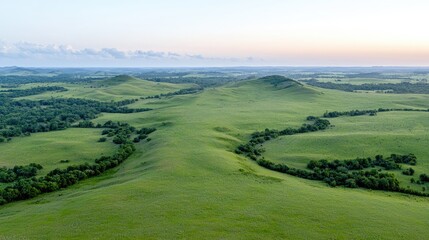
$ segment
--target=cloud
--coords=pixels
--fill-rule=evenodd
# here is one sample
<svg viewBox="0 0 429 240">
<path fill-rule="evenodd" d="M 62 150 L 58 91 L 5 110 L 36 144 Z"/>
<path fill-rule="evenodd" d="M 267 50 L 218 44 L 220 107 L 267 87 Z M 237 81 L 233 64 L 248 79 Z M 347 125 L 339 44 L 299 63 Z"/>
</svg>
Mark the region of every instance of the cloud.
<svg viewBox="0 0 429 240">
<path fill-rule="evenodd" d="M 174 57 L 180 57 L 181 55 L 177 53 L 172 52 L 168 52 L 168 55 Z"/>
<path fill-rule="evenodd" d="M 127 57 L 125 52 L 123 52 L 115 48 L 103 48 L 100 53 L 101 55 L 102 56 L 110 58 L 109 57 L 116 59 L 123 59 Z"/>
<path fill-rule="evenodd" d="M 135 58 L 161 58 L 168 57 L 168 54 L 167 54 L 163 52 L 150 51 L 146 51 L 136 50 L 138 51 L 134 51 L 130 52 L 130 55 Z"/>
<path fill-rule="evenodd" d="M 41 66 L 39 65 L 49 66 L 53 65 L 60 66 L 77 66 L 81 65 L 88 66 L 171 66 L 179 65 L 184 66 L 198 66 L 225 65 L 249 62 L 249 58 L 230 58 L 210 57 L 199 54 L 168 52 L 149 50 L 136 50 L 126 51 L 115 48 L 103 48 L 99 49 L 87 48 L 78 49 L 68 45 L 58 45 L 54 44 L 46 45 L 26 42 L 8 43 L 0 41 L 0 65 L 24 65 Z"/>
</svg>

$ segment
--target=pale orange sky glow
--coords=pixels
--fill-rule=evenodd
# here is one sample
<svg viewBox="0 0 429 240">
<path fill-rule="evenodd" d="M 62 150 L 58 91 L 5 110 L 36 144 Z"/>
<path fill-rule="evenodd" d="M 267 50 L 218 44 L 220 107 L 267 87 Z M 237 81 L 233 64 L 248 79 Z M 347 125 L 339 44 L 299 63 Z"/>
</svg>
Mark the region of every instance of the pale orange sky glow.
<svg viewBox="0 0 429 240">
<path fill-rule="evenodd" d="M 426 29 L 429 21 L 429 2 L 421 0 L 400 1 L 396 0 L 353 1 L 349 0 L 268 0 L 264 1 L 252 0 L 226 1 L 222 0 L 146 1 L 127 0 L 123 1 L 79 0 L 69 2 L 46 0 L 41 4 L 23 0 L 5 2 L 0 10 L 0 65 L 48 65 L 54 63 L 66 66 L 70 65 L 155 66 L 211 66 L 254 65 L 331 66 L 380 65 L 429 66 L 429 33 Z"/>
</svg>

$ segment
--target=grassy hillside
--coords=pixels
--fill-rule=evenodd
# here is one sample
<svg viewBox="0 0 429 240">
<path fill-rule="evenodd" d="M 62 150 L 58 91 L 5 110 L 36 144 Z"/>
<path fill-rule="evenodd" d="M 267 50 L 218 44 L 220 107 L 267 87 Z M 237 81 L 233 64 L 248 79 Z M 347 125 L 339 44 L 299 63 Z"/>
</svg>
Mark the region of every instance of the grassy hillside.
<svg viewBox="0 0 429 240">
<path fill-rule="evenodd" d="M 251 161 L 233 153 L 237 145 L 248 140 L 250 132 L 267 128 L 281 128 L 289 126 L 300 126 L 307 115 L 321 115 L 326 111 L 375 108 L 382 107 L 429 107 L 429 95 L 400 95 L 349 93 L 315 88 L 294 84 L 290 87 L 277 87 L 267 81 L 253 80 L 205 90 L 201 94 L 178 96 L 168 99 L 140 101 L 132 105 L 136 107 L 150 107 L 156 109 L 149 112 L 129 114 L 105 114 L 96 120 L 101 122 L 107 119 L 126 121 L 137 127 L 156 126 L 158 130 L 151 136 L 153 140 L 146 145 L 139 145 L 135 154 L 114 171 L 97 178 L 88 180 L 69 189 L 0 207 L 1 235 L 6 238 L 100 238 L 199 239 L 274 239 L 419 239 L 429 234 L 427 213 L 428 199 L 400 194 L 358 189 L 331 188 L 322 183 L 297 178 L 263 169 Z M 134 93 L 124 92 L 122 84 L 105 87 L 115 99 L 132 97 Z M 335 123 L 337 134 L 356 131 L 346 122 L 361 120 L 337 118 L 345 124 Z M 373 131 L 387 135 L 388 127 L 377 123 L 383 119 L 381 115 L 371 119 L 378 127 Z M 323 149 L 323 141 L 312 141 L 315 150 L 307 150 L 309 158 L 318 149 Z M 392 139 L 387 145 L 380 145 L 380 151 L 390 152 L 395 143 Z M 417 142 L 412 150 L 422 155 L 426 146 Z M 358 133 L 371 124 L 363 119 Z M 86 89 L 76 86 L 75 94 L 82 93 L 84 97 Z M 408 124 L 407 115 L 397 114 L 396 118 L 406 118 L 402 121 Z M 422 166 L 427 166 L 429 159 L 419 159 Z M 365 142 L 368 135 L 356 134 Z M 421 118 L 423 132 L 427 125 Z M 338 149 L 338 154 L 348 150 Z M 421 132 L 421 138 L 428 136 Z"/>
<path fill-rule="evenodd" d="M 173 92 L 185 88 L 193 87 L 193 84 L 181 84 L 159 83 L 144 80 L 124 75 L 115 77 L 99 80 L 86 84 L 69 84 L 61 83 L 51 84 L 49 85 L 61 86 L 67 88 L 68 92 L 61 92 L 57 93 L 53 92 L 49 92 L 37 95 L 25 97 L 26 99 L 35 100 L 44 99 L 53 97 L 72 98 L 84 98 L 102 101 L 109 101 L 113 100 L 115 101 L 133 98 L 137 98 L 155 95 L 157 94 Z M 45 84 L 26 84 L 20 88 L 27 88 L 44 85 Z"/>
<path fill-rule="evenodd" d="M 336 118 L 330 120 L 334 127 L 325 131 L 314 133 L 300 134 L 292 136 L 286 136 L 267 142 L 264 146 L 266 149 L 265 158 L 270 161 L 286 163 L 289 166 L 305 169 L 307 164 L 311 160 L 316 160 L 325 159 L 329 160 L 342 159 L 353 159 L 357 157 L 373 157 L 379 154 L 387 156 L 393 153 L 400 154 L 404 154 L 413 153 L 417 156 L 418 164 L 412 167 L 416 172 L 413 178 L 418 179 L 418 175 L 425 173 L 429 173 L 429 155 L 424 146 L 429 140 L 429 123 L 428 119 L 429 115 L 427 112 L 390 112 L 386 113 L 380 113 L 374 117 L 369 116 L 347 117 Z M 411 177 L 403 175 L 400 170 L 393 171 L 400 180 L 403 187 L 409 186 L 419 190 L 424 186 L 428 188 L 429 184 L 424 185 L 412 184 L 410 182 Z"/>
<path fill-rule="evenodd" d="M 114 144 L 106 142 L 101 143 L 97 142 L 101 135 L 101 129 L 81 129 L 71 128 L 66 130 L 43 133 L 37 133 L 27 137 L 23 137 L 15 138 L 9 143 L 0 144 L 0 166 L 12 167 L 16 165 L 26 165 L 34 162 L 41 164 L 44 168 L 40 173 L 41 176 L 56 168 L 64 168 L 70 164 L 79 164 L 87 162 L 91 163 L 102 154 L 109 155 L 114 152 L 115 147 Z M 60 163 L 61 160 L 69 160 L 69 163 Z"/>
</svg>

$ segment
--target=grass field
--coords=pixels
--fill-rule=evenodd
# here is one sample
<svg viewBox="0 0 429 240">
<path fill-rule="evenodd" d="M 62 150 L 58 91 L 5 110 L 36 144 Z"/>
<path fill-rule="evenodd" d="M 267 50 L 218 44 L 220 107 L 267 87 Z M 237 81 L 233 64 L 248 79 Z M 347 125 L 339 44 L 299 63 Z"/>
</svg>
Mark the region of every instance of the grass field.
<svg viewBox="0 0 429 240">
<path fill-rule="evenodd" d="M 352 84 L 356 85 L 367 84 L 384 84 L 391 83 L 395 84 L 403 82 L 407 82 L 414 83 L 422 81 L 422 80 L 426 82 L 429 78 L 429 74 L 423 74 L 401 73 L 383 73 L 379 75 L 377 74 L 367 74 L 367 76 L 363 76 L 359 77 L 351 75 L 347 73 L 334 72 L 330 74 L 320 74 L 316 77 L 312 77 L 321 82 L 331 82 L 339 84 Z M 304 78 L 308 80 L 310 78 Z"/>
<path fill-rule="evenodd" d="M 69 165 L 74 164 L 79 164 L 87 162 L 91 163 L 102 154 L 109 155 L 113 153 L 116 146 L 112 143 L 105 142 L 101 143 L 97 142 L 101 135 L 101 129 L 83 129 L 71 128 L 67 130 L 33 134 L 29 137 L 22 137 L 14 138 L 11 142 L 0 144 L 0 166 L 12 167 L 16 165 L 24 165 L 32 163 L 40 163 L 44 168 L 39 175 L 44 175 L 48 172 L 56 168 L 64 168 Z M 69 160 L 69 163 L 60 163 L 61 160 Z"/>
<path fill-rule="evenodd" d="M 412 168 L 416 170 L 414 178 L 418 180 L 418 175 L 425 173 L 429 173 L 429 153 L 424 146 L 429 142 L 429 114 L 425 112 L 390 112 L 386 113 L 380 113 L 374 117 L 369 116 L 347 117 L 342 117 L 328 120 L 335 126 L 332 128 L 322 132 L 285 136 L 263 144 L 267 152 L 263 155 L 269 160 L 275 162 L 281 162 L 294 167 L 305 169 L 307 164 L 311 160 L 316 160 L 325 159 L 329 160 L 342 159 L 352 159 L 358 157 L 373 157 L 379 154 L 387 156 L 393 153 L 398 154 L 402 154 L 415 153 L 418 159 L 418 164 Z M 422 185 L 410 184 L 411 177 L 405 176 L 399 170 L 394 172 L 400 181 L 403 187 L 409 186 L 421 191 Z M 427 189 L 429 184 L 425 184 Z"/>
<path fill-rule="evenodd" d="M 195 85 L 189 84 L 181 84 L 157 83 L 131 77 L 123 76 L 116 77 L 97 81 L 91 83 L 79 84 L 68 84 L 64 83 L 46 84 L 26 84 L 20 87 L 23 89 L 37 86 L 52 85 L 64 87 L 69 90 L 65 92 L 48 92 L 41 94 L 25 97 L 25 99 L 36 100 L 45 99 L 53 97 L 68 98 L 84 98 L 102 101 L 112 101 L 110 100 L 118 101 L 126 99 L 137 99 L 141 97 L 151 96 L 156 94 L 174 92 L 181 89 L 193 87 Z"/>
<path fill-rule="evenodd" d="M 301 179 L 261 168 L 254 162 L 232 153 L 238 144 L 248 141 L 250 132 L 267 128 L 280 128 L 300 126 L 307 115 L 321 115 L 326 111 L 358 109 L 420 107 L 429 108 L 429 95 L 402 95 L 351 93 L 295 85 L 285 88 L 275 86 L 259 80 L 229 84 L 220 88 L 207 89 L 199 94 L 179 96 L 167 99 L 138 101 L 132 107 L 152 107 L 154 111 L 131 114 L 104 114 L 95 121 L 116 120 L 126 121 L 137 127 L 155 126 L 159 129 L 151 135 L 152 141 L 146 144 L 138 144 L 136 153 L 116 169 L 102 176 L 85 181 L 69 189 L 0 207 L 0 234 L 4 238 L 14 239 L 27 238 L 69 238 L 76 239 L 87 238 L 102 239 L 111 238 L 180 239 L 407 239 L 421 239 L 429 234 L 428 199 L 395 193 L 357 189 L 331 188 L 320 182 Z M 295 151 L 300 151 L 300 138 L 313 147 L 304 158 L 318 158 L 324 154 L 326 144 L 332 140 L 317 141 L 325 135 L 353 135 L 353 141 L 365 145 L 372 133 L 381 134 L 380 138 L 373 137 L 369 140 L 381 144 L 379 148 L 372 146 L 363 152 L 353 146 L 331 147 L 328 157 L 362 154 L 366 155 L 378 150 L 390 153 L 398 148 L 395 138 L 406 134 L 406 141 L 401 141 L 401 152 L 415 152 L 419 159 L 419 171 L 428 168 L 429 161 L 424 142 L 427 138 L 427 120 L 419 114 L 385 113 L 373 118 L 340 118 L 333 120 L 336 128 L 311 135 L 296 136 Z M 115 99 L 135 97 L 133 92 L 127 95 L 120 84 L 107 87 Z M 281 157 L 286 155 L 281 145 L 289 140 L 283 137 L 277 146 L 271 146 Z M 404 127 L 397 132 L 392 130 L 393 139 L 388 138 L 389 128 L 395 128 L 398 124 Z M 414 144 L 410 130 L 422 139 Z M 99 99 L 98 94 L 94 93 L 94 98 Z M 389 120 L 388 124 L 383 124 L 383 120 Z M 356 130 L 351 126 L 357 122 Z"/>
<path fill-rule="evenodd" d="M 395 78 L 390 79 L 368 78 L 351 78 L 343 77 L 339 76 L 338 78 L 317 78 L 319 81 L 324 82 L 332 82 L 340 84 L 353 84 L 357 85 L 366 84 L 372 84 L 377 83 L 375 84 L 392 83 L 401 83 L 403 80 Z"/>
</svg>

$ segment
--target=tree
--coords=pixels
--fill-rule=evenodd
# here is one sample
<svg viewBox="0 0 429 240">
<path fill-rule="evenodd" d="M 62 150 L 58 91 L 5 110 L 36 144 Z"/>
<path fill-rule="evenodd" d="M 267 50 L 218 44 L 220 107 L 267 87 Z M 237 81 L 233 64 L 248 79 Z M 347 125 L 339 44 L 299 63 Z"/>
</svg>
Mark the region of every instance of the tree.
<svg viewBox="0 0 429 240">
<path fill-rule="evenodd" d="M 355 180 L 356 179 L 347 179 L 345 182 L 345 186 L 351 188 L 357 188 L 358 186 Z"/>
<path fill-rule="evenodd" d="M 409 168 L 404 170 L 401 172 L 405 175 L 409 175 L 410 176 L 414 175 L 415 170 L 411 168 Z"/>
</svg>

